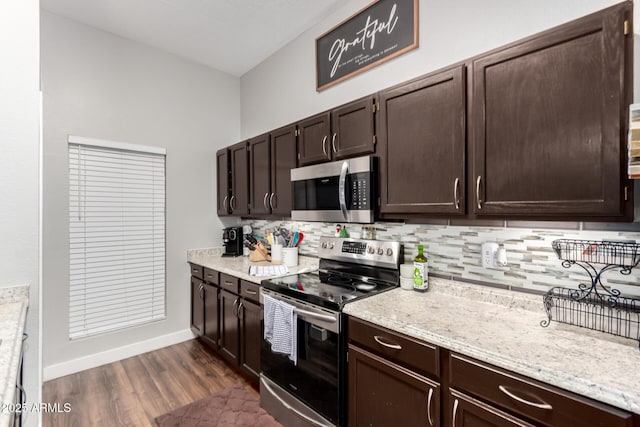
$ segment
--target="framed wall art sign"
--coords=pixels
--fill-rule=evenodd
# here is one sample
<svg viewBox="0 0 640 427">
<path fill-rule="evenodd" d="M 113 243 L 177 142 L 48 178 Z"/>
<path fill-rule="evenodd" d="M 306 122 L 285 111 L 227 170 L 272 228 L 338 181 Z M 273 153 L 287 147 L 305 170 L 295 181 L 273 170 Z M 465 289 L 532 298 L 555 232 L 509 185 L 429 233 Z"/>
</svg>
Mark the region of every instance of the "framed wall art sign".
<svg viewBox="0 0 640 427">
<path fill-rule="evenodd" d="M 316 39 L 316 90 L 320 91 L 341 81 L 418 47 L 418 0 L 377 0 Z"/>
</svg>

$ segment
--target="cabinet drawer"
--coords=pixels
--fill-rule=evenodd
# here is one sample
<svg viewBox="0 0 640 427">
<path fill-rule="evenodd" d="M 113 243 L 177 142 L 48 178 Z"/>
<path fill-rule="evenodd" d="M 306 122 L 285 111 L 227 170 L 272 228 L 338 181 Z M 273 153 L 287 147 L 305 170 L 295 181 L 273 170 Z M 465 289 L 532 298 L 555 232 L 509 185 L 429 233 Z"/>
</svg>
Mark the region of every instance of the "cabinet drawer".
<svg viewBox="0 0 640 427">
<path fill-rule="evenodd" d="M 219 272 L 208 268 L 204 268 L 204 276 L 203 280 L 210 284 L 218 285 L 219 283 Z"/>
<path fill-rule="evenodd" d="M 191 271 L 191 276 L 204 280 L 204 268 L 201 266 L 194 264 L 190 263 Z"/>
<path fill-rule="evenodd" d="M 554 426 L 605 426 L 609 427 L 633 425 L 633 414 L 624 411 L 527 378 L 457 354 L 451 354 L 450 363 L 450 384 L 452 388 L 460 389 L 500 407 L 545 425 Z"/>
<path fill-rule="evenodd" d="M 226 274 L 220 273 L 219 285 L 221 289 L 225 289 L 230 292 L 237 294 L 239 293 L 239 278 Z"/>
<path fill-rule="evenodd" d="M 435 377 L 439 377 L 439 353 L 437 347 L 383 328 L 350 317 L 348 324 L 348 337 L 350 341 L 358 344 L 378 354 L 382 355 L 387 359 L 412 369 L 418 372 L 430 374 Z"/>
<path fill-rule="evenodd" d="M 259 303 L 260 285 L 249 281 L 242 280 L 240 286 L 240 295 L 245 298 L 254 302 Z"/>
</svg>

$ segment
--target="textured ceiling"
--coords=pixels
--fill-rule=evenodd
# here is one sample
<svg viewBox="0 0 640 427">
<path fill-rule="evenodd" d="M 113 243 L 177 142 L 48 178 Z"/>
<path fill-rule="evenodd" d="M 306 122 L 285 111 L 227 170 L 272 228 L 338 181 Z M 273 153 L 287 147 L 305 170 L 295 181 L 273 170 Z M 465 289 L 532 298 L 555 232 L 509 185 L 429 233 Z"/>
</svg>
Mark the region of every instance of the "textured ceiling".
<svg viewBox="0 0 640 427">
<path fill-rule="evenodd" d="M 241 76 L 279 49 L 330 14 L 339 4 L 340 0 L 41 0 L 41 8 L 108 32 L 149 45 L 174 54 L 209 66 L 236 76 Z"/>
</svg>

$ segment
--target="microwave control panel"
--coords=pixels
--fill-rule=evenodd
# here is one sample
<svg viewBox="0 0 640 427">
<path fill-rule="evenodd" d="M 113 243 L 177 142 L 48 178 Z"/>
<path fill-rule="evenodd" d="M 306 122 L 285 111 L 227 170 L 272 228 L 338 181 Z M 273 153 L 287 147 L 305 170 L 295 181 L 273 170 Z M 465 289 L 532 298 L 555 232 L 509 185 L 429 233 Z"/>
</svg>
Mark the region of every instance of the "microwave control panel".
<svg viewBox="0 0 640 427">
<path fill-rule="evenodd" d="M 369 181 L 369 174 L 365 173 L 357 173 L 350 176 L 351 180 L 350 181 L 351 196 L 349 202 L 349 210 L 369 210 L 371 201 L 371 185 Z"/>
</svg>

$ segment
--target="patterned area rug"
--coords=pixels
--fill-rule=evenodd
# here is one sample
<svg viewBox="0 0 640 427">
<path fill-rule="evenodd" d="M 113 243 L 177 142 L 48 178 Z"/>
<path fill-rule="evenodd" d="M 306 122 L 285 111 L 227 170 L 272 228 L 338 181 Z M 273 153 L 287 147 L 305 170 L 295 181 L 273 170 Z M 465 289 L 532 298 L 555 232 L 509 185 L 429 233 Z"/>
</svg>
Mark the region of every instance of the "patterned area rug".
<svg viewBox="0 0 640 427">
<path fill-rule="evenodd" d="M 159 427 L 225 427 L 242 426 L 283 427 L 259 405 L 259 401 L 245 391 L 242 386 L 237 385 L 226 389 L 158 417 L 154 419 Z"/>
</svg>

